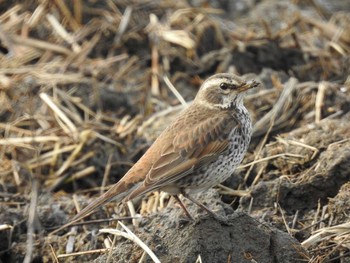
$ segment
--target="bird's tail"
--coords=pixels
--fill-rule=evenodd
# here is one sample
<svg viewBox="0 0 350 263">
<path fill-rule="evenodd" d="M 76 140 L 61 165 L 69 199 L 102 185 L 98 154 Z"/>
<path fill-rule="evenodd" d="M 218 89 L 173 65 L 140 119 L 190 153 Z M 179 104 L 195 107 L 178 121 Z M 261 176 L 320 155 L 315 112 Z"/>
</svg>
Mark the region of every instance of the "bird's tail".
<svg viewBox="0 0 350 263">
<path fill-rule="evenodd" d="M 95 200 L 84 208 L 76 215 L 74 216 L 70 222 L 64 225 L 50 233 L 51 234 L 55 233 L 73 224 L 86 217 L 95 211 L 95 209 L 106 204 L 111 201 L 121 202 L 125 197 L 139 185 L 139 183 L 131 185 L 126 184 L 124 180 L 123 179 L 111 187 L 110 189 Z"/>
</svg>

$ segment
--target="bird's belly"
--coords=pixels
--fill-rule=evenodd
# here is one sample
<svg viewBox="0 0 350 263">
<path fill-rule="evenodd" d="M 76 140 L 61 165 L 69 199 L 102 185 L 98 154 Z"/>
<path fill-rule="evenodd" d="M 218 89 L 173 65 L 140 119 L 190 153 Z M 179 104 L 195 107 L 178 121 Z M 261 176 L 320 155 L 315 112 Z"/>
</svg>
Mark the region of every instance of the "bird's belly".
<svg viewBox="0 0 350 263">
<path fill-rule="evenodd" d="M 229 145 L 227 150 L 222 154 L 214 161 L 206 165 L 195 171 L 191 174 L 179 180 L 177 183 L 184 191 L 193 193 L 208 189 L 224 181 L 231 176 L 235 169 L 240 164 L 243 159 L 249 144 L 250 140 L 249 132 L 247 136 L 243 136 L 237 131 L 233 131 L 230 137 Z"/>
</svg>

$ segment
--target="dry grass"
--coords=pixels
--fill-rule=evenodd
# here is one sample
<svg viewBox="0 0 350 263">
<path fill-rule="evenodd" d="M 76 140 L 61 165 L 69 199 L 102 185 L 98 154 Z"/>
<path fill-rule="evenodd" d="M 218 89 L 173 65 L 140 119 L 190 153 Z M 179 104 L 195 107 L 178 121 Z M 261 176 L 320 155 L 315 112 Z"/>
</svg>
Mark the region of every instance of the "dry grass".
<svg viewBox="0 0 350 263">
<path fill-rule="evenodd" d="M 265 85 L 247 97 L 247 104 L 254 116 L 255 124 L 253 145 L 260 150 L 252 151 L 241 168 L 247 177 L 237 190 L 221 187 L 222 193 L 229 196 L 250 196 L 248 179 L 254 174 L 252 186 L 258 184 L 272 159 L 284 166 L 283 174 L 288 174 L 297 163 L 304 171 L 310 168 L 305 163 L 314 162 L 316 167 L 321 152 L 335 142 L 331 141 L 320 148 L 301 141 L 274 135 L 301 127 L 314 127 L 331 119 L 341 118 L 348 109 L 350 83 L 349 74 L 350 34 L 349 13 L 340 12 L 328 17 L 316 6 L 310 6 L 312 15 L 306 16 L 301 7 L 303 1 L 294 1 L 298 5 L 288 4 L 291 8 L 279 13 L 277 7 L 267 1 L 251 10 L 247 18 L 236 20 L 236 24 L 216 15 L 223 12 L 207 6 L 193 8 L 184 1 L 107 1 L 102 4 L 79 1 L 28 1 L 19 4 L 4 1 L 0 16 L 0 139 L 1 211 L 16 209 L 20 212 L 17 220 L 2 218 L 0 233 L 6 237 L 8 244 L 1 247 L 0 257 L 8 253 L 20 253 L 26 263 L 39 255 L 46 262 L 52 260 L 59 262 L 73 251 L 65 247 L 71 235 L 46 238 L 34 235 L 40 228 L 38 214 L 50 213 L 50 208 L 41 208 L 38 199 L 41 194 L 49 192 L 54 197 L 49 200 L 58 203 L 70 212 L 67 218 L 75 214 L 71 200 L 74 192 L 86 200 L 86 194 L 102 191 L 103 187 L 120 178 L 174 116 L 192 100 L 202 80 L 207 76 L 216 72 L 259 73 L 264 67 L 286 72 L 275 72 L 257 75 Z M 349 257 L 349 222 L 328 226 L 318 226 L 303 244 L 314 255 L 310 262 L 325 262 L 329 259 Z M 165 207 L 169 198 L 161 194 L 148 197 L 143 201 L 140 210 L 143 215 Z M 85 233 L 81 233 L 73 240 L 79 243 L 73 250 L 81 254 L 86 250 Z M 299 225 L 296 218 L 293 225 L 306 228 L 312 224 L 306 216 Z M 26 233 L 18 230 L 23 221 L 27 224 Z M 346 133 L 337 142 L 346 144 Z M 14 242 L 21 242 L 15 249 L 10 246 Z M 273 15 L 264 17 L 267 9 Z M 316 217 L 314 222 L 328 219 Z M 109 248 L 91 251 L 100 253 Z M 286 16 L 285 12 L 292 12 L 294 16 Z M 247 61 L 252 54 L 256 56 L 251 61 Z"/>
</svg>

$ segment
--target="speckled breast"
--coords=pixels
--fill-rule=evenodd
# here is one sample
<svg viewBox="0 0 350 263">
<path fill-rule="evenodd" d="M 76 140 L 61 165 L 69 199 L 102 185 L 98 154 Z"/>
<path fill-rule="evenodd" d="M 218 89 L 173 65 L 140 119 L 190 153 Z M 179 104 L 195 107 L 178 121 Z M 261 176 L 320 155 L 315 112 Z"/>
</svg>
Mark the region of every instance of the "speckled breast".
<svg viewBox="0 0 350 263">
<path fill-rule="evenodd" d="M 229 177 L 230 177 L 236 168 L 242 161 L 249 145 L 252 133 L 252 124 L 248 112 L 245 108 L 240 110 L 240 116 L 237 117 L 241 121 L 240 126 L 234 128 L 229 135 L 229 144 L 228 149 L 215 160 L 207 165 L 202 167 L 201 169 L 193 172 L 194 173 L 182 179 L 177 183 L 187 192 L 191 193 L 210 188 L 224 181 Z"/>
</svg>

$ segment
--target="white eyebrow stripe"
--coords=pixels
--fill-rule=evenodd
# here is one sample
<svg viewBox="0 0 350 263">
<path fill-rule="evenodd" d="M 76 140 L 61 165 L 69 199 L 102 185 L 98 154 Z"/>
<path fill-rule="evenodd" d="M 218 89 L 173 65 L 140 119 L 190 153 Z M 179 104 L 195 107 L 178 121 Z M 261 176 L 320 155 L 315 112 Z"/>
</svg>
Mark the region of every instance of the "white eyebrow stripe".
<svg viewBox="0 0 350 263">
<path fill-rule="evenodd" d="M 221 78 L 215 78 L 208 80 L 203 83 L 203 90 L 204 90 L 212 86 L 220 85 L 220 83 L 224 80 Z"/>
<path fill-rule="evenodd" d="M 239 85 L 239 83 L 233 79 L 232 78 L 230 82 L 227 78 L 213 78 L 208 80 L 203 83 L 203 90 L 208 89 L 210 87 L 214 86 L 218 86 L 223 82 L 229 82 L 235 85 Z"/>
</svg>

